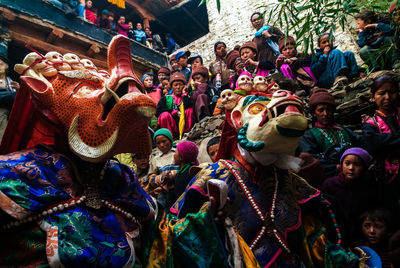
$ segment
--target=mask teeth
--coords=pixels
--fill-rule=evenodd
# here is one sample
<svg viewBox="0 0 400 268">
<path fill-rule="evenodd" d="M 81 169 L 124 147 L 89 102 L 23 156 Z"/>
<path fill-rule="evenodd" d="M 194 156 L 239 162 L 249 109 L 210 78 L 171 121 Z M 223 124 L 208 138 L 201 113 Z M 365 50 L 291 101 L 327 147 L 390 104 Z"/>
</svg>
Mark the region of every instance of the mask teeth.
<svg viewBox="0 0 400 268">
<path fill-rule="evenodd" d="M 106 89 L 102 97 L 101 98 L 101 102 L 105 105 L 110 98 L 113 97 L 114 97 L 114 98 L 117 104 L 120 100 L 120 99 L 116 93 L 110 89 L 108 88 L 110 87 L 106 86 Z"/>
</svg>

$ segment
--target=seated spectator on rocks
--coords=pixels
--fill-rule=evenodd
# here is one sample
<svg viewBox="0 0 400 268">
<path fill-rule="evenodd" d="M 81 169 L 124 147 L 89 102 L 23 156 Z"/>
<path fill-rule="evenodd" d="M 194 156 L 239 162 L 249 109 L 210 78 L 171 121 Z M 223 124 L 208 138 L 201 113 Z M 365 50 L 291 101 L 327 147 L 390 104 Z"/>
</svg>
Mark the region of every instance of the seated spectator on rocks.
<svg viewBox="0 0 400 268">
<path fill-rule="evenodd" d="M 94 12 L 93 7 L 93 5 L 92 0 L 88 0 L 86 1 L 85 12 L 85 18 L 89 21 L 94 24 L 96 23 L 97 17 L 96 12 Z"/>
<path fill-rule="evenodd" d="M 0 142 L 4 132 L 7 125 L 8 120 L 8 116 L 12 108 L 16 94 L 16 92 L 19 88 L 19 83 L 12 81 L 10 77 L 7 76 L 9 66 L 9 62 L 6 56 L 0 54 Z"/>
<path fill-rule="evenodd" d="M 263 76 L 265 77 L 269 75 L 270 71 L 275 69 L 275 65 L 273 62 L 267 61 L 263 62 L 257 60 L 257 56 L 258 52 L 257 46 L 255 42 L 246 42 L 241 46 L 239 50 L 240 56 L 245 67 L 244 66 L 244 71 L 250 73 L 253 78 L 256 76 Z"/>
<path fill-rule="evenodd" d="M 132 32 L 134 32 L 134 40 L 138 42 L 144 44 L 142 45 L 146 45 L 146 35 L 144 31 L 142 30 L 143 28 L 141 23 L 137 23 L 136 25 L 136 29 Z"/>
<path fill-rule="evenodd" d="M 217 89 L 221 91 L 224 89 L 229 88 L 229 78 L 231 74 L 231 73 L 227 65 L 226 59 L 227 53 L 226 49 L 226 45 L 223 41 L 219 41 L 214 44 L 214 51 L 216 58 L 213 62 L 210 63 L 209 68 L 210 71 L 212 76 L 212 83 Z"/>
<path fill-rule="evenodd" d="M 340 157 L 347 148 L 351 147 L 358 146 L 360 142 L 360 137 L 348 128 L 343 127 L 338 124 L 335 124 L 334 115 L 336 105 L 333 95 L 325 89 L 315 89 L 309 100 L 309 110 L 315 123 L 314 127 L 306 131 L 305 134 L 301 137 L 300 146 L 299 145 L 300 152 L 308 152 L 322 164 L 325 170 L 326 177 L 330 177 L 335 175 L 337 166 L 340 162 Z"/>
<path fill-rule="evenodd" d="M 108 21 L 109 19 L 111 30 L 113 31 L 117 31 L 116 26 L 116 24 L 114 20 L 114 14 L 113 12 L 109 12 Z"/>
<path fill-rule="evenodd" d="M 188 141 L 184 141 L 177 144 L 176 149 L 174 156 L 174 164 L 179 167 L 178 171 L 177 171 L 175 176 L 171 176 L 164 184 L 168 184 L 163 188 L 168 189 L 166 207 L 167 208 L 171 207 L 174 203 L 184 192 L 188 184 L 192 178 L 189 171 L 191 167 L 199 164 L 197 158 L 199 151 L 197 146 L 194 142 Z"/>
<path fill-rule="evenodd" d="M 220 138 L 220 136 L 218 136 L 210 139 L 207 144 L 207 152 L 212 162 L 214 163 L 216 162 L 216 158 L 219 146 Z"/>
<path fill-rule="evenodd" d="M 228 53 L 226 57 L 227 59 L 227 67 L 235 73 L 229 77 L 229 88 L 233 90 L 236 89 L 236 83 L 240 75 L 244 70 L 244 65 L 239 52 L 238 50 L 233 50 Z"/>
<path fill-rule="evenodd" d="M 203 64 L 203 59 L 201 55 L 197 54 L 192 54 L 194 55 L 191 55 L 188 59 L 187 63 L 190 64 L 191 69 L 193 70 L 201 66 L 205 66 Z"/>
<path fill-rule="evenodd" d="M 96 25 L 101 28 L 111 30 L 111 25 L 109 19 L 109 11 L 107 9 L 103 9 L 101 13 L 101 16 L 97 18 Z"/>
<path fill-rule="evenodd" d="M 184 75 L 187 82 L 190 81 L 191 77 L 192 70 L 188 65 L 188 58 L 190 55 L 191 54 L 190 51 L 180 51 L 175 54 L 175 58 L 177 62 L 178 66 L 178 70 Z"/>
<path fill-rule="evenodd" d="M 377 104 L 378 108 L 372 117 L 365 116 L 363 120 L 362 131 L 364 145 L 368 152 L 375 158 L 374 169 L 376 179 L 383 185 L 384 195 L 391 198 L 397 203 L 400 198 L 399 190 L 400 184 L 400 173 L 399 175 L 400 166 L 400 111 L 398 103 L 399 99 L 399 91 L 398 76 L 393 73 L 389 73 L 383 75 L 376 79 L 371 87 L 371 100 Z"/>
<path fill-rule="evenodd" d="M 311 70 L 317 79 L 319 87 L 330 89 L 333 86 L 343 85 L 348 82 L 348 78 L 359 77 L 364 71 L 358 66 L 353 52 L 349 51 L 343 52 L 336 48 L 333 44 L 334 40 L 333 36 L 330 40 L 330 33 L 324 33 L 318 37 L 318 47 L 315 54 L 315 59 L 312 57 Z"/>
<path fill-rule="evenodd" d="M 177 171 L 178 167 L 174 165 L 174 157 L 175 151 L 173 138 L 171 132 L 167 129 L 161 128 L 155 132 L 153 139 L 157 147 L 158 151 L 158 155 L 152 155 L 150 159 L 150 165 L 147 180 L 142 180 L 144 188 L 150 195 L 156 196 L 164 190 L 160 186 L 166 177 L 171 176 L 171 171 Z"/>
<path fill-rule="evenodd" d="M 64 11 L 66 16 L 77 16 L 83 18 L 85 18 L 85 0 L 67 0 L 63 1 L 57 0 L 45 0 L 43 1 L 48 2 L 56 6 Z"/>
<path fill-rule="evenodd" d="M 173 53 L 177 49 L 177 45 L 174 39 L 173 39 L 171 34 L 169 33 L 167 33 L 166 36 L 166 48 L 165 50 L 168 55 Z"/>
<path fill-rule="evenodd" d="M 120 16 L 120 17 L 116 25 L 116 27 L 117 33 L 125 36 L 128 37 L 128 33 L 127 35 L 129 29 L 129 25 L 127 24 L 125 24 L 125 16 Z"/>
<path fill-rule="evenodd" d="M 279 51 L 277 51 L 277 46 L 273 45 L 278 43 L 279 39 L 285 36 L 277 27 L 264 26 L 264 20 L 260 12 L 256 12 L 251 15 L 251 24 L 257 31 L 252 41 L 256 43 L 258 52 L 259 53 L 258 57 L 259 61 L 265 62 L 269 61 L 270 62 L 275 62 L 278 55 L 279 55 Z M 260 29 L 264 29 L 261 32 Z"/>
<path fill-rule="evenodd" d="M 158 128 L 167 128 L 175 137 L 179 137 L 182 133 L 182 129 L 179 128 L 179 122 L 184 122 L 183 133 L 189 132 L 193 124 L 192 119 L 193 115 L 192 102 L 190 98 L 185 94 L 183 93 L 185 89 L 186 85 L 186 80 L 183 74 L 178 72 L 176 72 L 171 75 L 170 80 L 170 84 L 173 91 L 172 95 L 163 96 L 157 105 L 156 114 L 158 118 Z M 183 109 L 183 113 L 181 112 Z"/>
<path fill-rule="evenodd" d="M 361 13 L 356 17 L 358 26 L 358 38 L 357 43 L 361 49 L 360 50 L 360 56 L 368 66 L 370 72 L 376 71 L 382 69 L 392 69 L 392 65 L 396 59 L 398 53 L 390 52 L 391 55 L 384 55 L 385 53 L 379 48 L 389 45 L 393 43 L 393 30 L 390 25 L 382 22 L 378 22 L 377 15 L 372 11 L 366 10 Z M 381 66 L 381 60 L 385 61 L 384 62 L 383 66 Z"/>
<path fill-rule="evenodd" d="M 342 231 L 349 240 L 348 242 L 353 240 L 352 235 L 356 230 L 356 226 L 353 224 L 358 221 L 357 216 L 362 210 L 364 205 L 369 201 L 370 197 L 374 195 L 375 188 L 368 173 L 368 169 L 371 163 L 372 158 L 366 150 L 357 147 L 353 147 L 344 152 L 340 159 L 340 167 L 338 175 L 333 177 L 327 178 L 322 185 L 322 190 L 325 195 L 335 206 L 337 211 L 342 217 L 343 222 L 341 226 Z"/>
<path fill-rule="evenodd" d="M 194 70 L 192 74 L 193 88 L 192 96 L 191 96 L 194 112 L 194 118 L 195 122 L 199 122 L 205 117 L 211 115 L 212 107 L 210 107 L 211 97 L 211 90 L 208 84 L 209 73 L 207 67 L 201 66 Z"/>
<path fill-rule="evenodd" d="M 154 86 L 153 79 L 153 74 L 149 73 L 145 73 L 147 74 L 144 74 L 141 80 L 145 88 L 147 94 L 156 104 L 160 101 L 162 93 L 161 94 L 161 89 L 158 88 Z"/>
<path fill-rule="evenodd" d="M 160 68 L 157 73 L 157 78 L 160 85 L 162 81 L 162 80 L 166 79 L 165 78 L 170 76 L 171 72 L 169 68 L 164 66 Z"/>
<path fill-rule="evenodd" d="M 356 243 L 356 246 L 366 246 L 372 249 L 378 254 L 381 259 L 383 268 L 399 267 L 400 264 L 399 229 L 392 211 L 386 208 L 376 207 L 367 209 L 365 212 L 363 212 L 359 218 L 359 229 L 361 229 L 362 239 Z"/>
<path fill-rule="evenodd" d="M 279 39 L 279 50 L 281 53 L 278 57 L 276 61 L 276 65 L 278 70 L 285 76 L 293 80 L 296 80 L 301 88 L 308 94 L 310 89 L 314 87 L 318 83 L 315 77 L 312 73 L 310 68 L 311 62 L 311 55 L 302 55 L 302 53 L 297 52 L 295 39 L 290 36 Z M 299 96 L 298 92 L 295 93 Z"/>
</svg>

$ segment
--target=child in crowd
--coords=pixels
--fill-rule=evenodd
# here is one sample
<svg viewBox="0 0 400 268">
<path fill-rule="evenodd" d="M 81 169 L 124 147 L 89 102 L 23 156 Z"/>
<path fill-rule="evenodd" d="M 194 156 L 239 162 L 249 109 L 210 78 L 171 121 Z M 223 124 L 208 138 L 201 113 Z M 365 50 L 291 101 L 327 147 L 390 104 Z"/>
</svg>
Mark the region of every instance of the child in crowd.
<svg viewBox="0 0 400 268">
<path fill-rule="evenodd" d="M 338 175 L 333 177 L 327 178 L 322 185 L 322 190 L 334 204 L 337 210 L 343 218 L 343 222 L 341 226 L 345 235 L 351 237 L 355 228 L 352 224 L 357 221 L 356 215 L 361 211 L 362 207 L 369 199 L 375 189 L 368 177 L 367 172 L 372 159 L 368 152 L 362 148 L 354 147 L 344 152 L 340 159 L 340 167 Z"/>
<path fill-rule="evenodd" d="M 191 98 L 194 109 L 194 121 L 198 122 L 207 116 L 211 115 L 211 111 L 213 110 L 213 107 L 210 107 L 211 97 L 211 90 L 208 84 L 209 74 L 208 70 L 205 66 L 201 66 L 193 70 L 192 76 L 193 86 L 193 90 Z"/>
<path fill-rule="evenodd" d="M 117 33 L 125 36 L 128 37 L 128 33 L 127 35 L 129 29 L 129 25 L 127 24 L 125 24 L 125 16 L 120 16 L 120 17 L 116 25 L 116 27 Z"/>
<path fill-rule="evenodd" d="M 134 32 L 134 40 L 138 42 L 143 44 L 144 46 L 146 43 L 146 35 L 144 31 L 142 30 L 143 28 L 141 23 L 137 23 L 136 28 L 133 32 Z"/>
<path fill-rule="evenodd" d="M 226 57 L 227 53 L 226 49 L 226 45 L 223 41 L 219 41 L 214 44 L 214 51 L 216 58 L 213 62 L 210 63 L 209 68 L 210 71 L 212 76 L 212 83 L 214 87 L 221 91 L 224 89 L 228 88 L 229 84 L 229 78 L 231 73 L 227 65 Z"/>
<path fill-rule="evenodd" d="M 276 63 L 277 69 L 285 76 L 293 80 L 296 80 L 301 88 L 308 94 L 310 89 L 316 85 L 317 81 L 315 77 L 312 73 L 310 68 L 311 62 L 311 55 L 303 55 L 297 52 L 295 39 L 291 36 L 287 36 L 279 40 L 279 50 L 281 54 L 277 57 Z"/>
<path fill-rule="evenodd" d="M 187 82 L 189 82 L 191 78 L 192 69 L 188 66 L 188 58 L 190 55 L 191 54 L 190 51 L 180 51 L 175 54 L 175 59 L 178 65 L 178 71 L 184 75 Z"/>
<path fill-rule="evenodd" d="M 174 156 L 174 164 L 179 167 L 178 171 L 177 171 L 175 176 L 168 177 L 163 183 L 169 185 L 162 188 L 168 189 L 166 208 L 171 207 L 174 203 L 184 192 L 188 184 L 191 180 L 193 176 L 190 176 L 190 168 L 194 165 L 199 165 L 197 158 L 199 150 L 196 144 L 190 141 L 184 141 L 176 145 L 176 150 Z"/>
<path fill-rule="evenodd" d="M 360 50 L 360 56 L 368 66 L 370 72 L 378 70 L 382 67 L 385 69 L 392 69 L 392 64 L 396 58 L 397 53 L 391 52 L 390 55 L 383 59 L 382 58 L 383 52 L 379 50 L 383 46 L 389 45 L 393 43 L 392 34 L 393 36 L 393 31 L 390 25 L 377 21 L 377 17 L 374 11 L 365 10 L 357 16 L 356 16 L 358 28 L 359 33 L 357 43 L 361 49 Z M 384 60 L 384 66 L 381 66 L 380 59 Z"/>
<path fill-rule="evenodd" d="M 153 79 L 153 74 L 149 73 L 145 73 L 147 74 L 144 74 L 141 80 L 144 86 L 148 96 L 157 104 L 160 100 L 162 95 L 161 89 L 158 88 L 154 86 Z"/>
<path fill-rule="evenodd" d="M 147 177 L 149 169 L 149 156 L 145 156 L 141 157 L 135 154 L 127 153 L 124 153 L 120 154 L 115 156 L 115 157 L 119 162 L 128 166 L 132 168 L 135 172 L 140 182 L 143 180 L 147 180 L 144 178 Z"/>
<path fill-rule="evenodd" d="M 161 81 L 170 76 L 171 72 L 171 70 L 167 67 L 164 66 L 160 68 L 157 73 L 158 82 L 161 83 Z"/>
<path fill-rule="evenodd" d="M 174 161 L 174 157 L 175 151 L 173 138 L 171 132 L 167 129 L 161 128 L 155 132 L 153 139 L 156 145 L 159 152 L 158 154 L 154 156 L 152 155 L 150 159 L 150 165 L 147 180 L 143 178 L 142 183 L 146 191 L 150 194 L 154 195 L 158 195 L 163 190 L 159 186 L 163 180 L 167 177 L 171 176 L 172 172 L 178 170 L 177 166 L 173 165 Z"/>
<path fill-rule="evenodd" d="M 314 127 L 306 131 L 304 135 L 301 138 L 299 146 L 300 152 L 308 152 L 322 164 L 325 170 L 326 177 L 330 177 L 335 175 L 337 170 L 337 166 L 340 162 L 340 158 L 344 150 L 350 147 L 358 146 L 361 141 L 359 136 L 349 129 L 341 126 L 335 123 L 334 116 L 336 106 L 334 96 L 325 89 L 315 89 L 309 100 L 309 110 L 315 122 Z"/>
<path fill-rule="evenodd" d="M 365 211 L 359 218 L 361 233 L 363 237 L 362 241 L 358 243 L 358 246 L 366 246 L 372 248 L 377 253 L 381 259 L 383 268 L 399 267 L 400 264 L 399 259 L 399 248 L 394 245 L 397 239 L 392 234 L 398 228 L 394 228 L 395 221 L 392 213 L 387 208 L 373 208 Z"/>
<path fill-rule="evenodd" d="M 176 54 L 175 54 L 170 57 L 171 73 L 178 71 L 179 67 L 179 66 L 175 57 L 176 57 Z"/>
<path fill-rule="evenodd" d="M 94 12 L 93 5 L 93 4 L 92 0 L 88 0 L 86 1 L 85 10 L 85 19 L 94 24 L 96 23 L 97 17 L 96 12 Z"/>
<path fill-rule="evenodd" d="M 275 64 L 271 62 L 267 61 L 263 62 L 257 61 L 257 54 L 258 52 L 256 43 L 252 42 L 246 42 L 241 46 L 239 50 L 240 56 L 245 67 L 244 70 L 251 74 L 253 78 L 256 76 L 264 76 L 264 77 L 268 76 L 271 70 L 275 69 Z"/>
<path fill-rule="evenodd" d="M 318 48 L 315 54 L 315 58 L 312 58 L 311 67 L 311 71 L 317 79 L 319 87 L 330 89 L 333 86 L 346 84 L 349 78 L 358 77 L 363 74 L 362 70 L 358 66 L 353 52 L 349 51 L 343 52 L 338 49 L 333 45 L 334 39 L 329 33 L 324 33 L 318 37 Z"/>
<path fill-rule="evenodd" d="M 161 82 L 158 87 L 159 88 L 160 88 L 162 92 L 162 96 L 171 95 L 172 93 L 171 86 L 170 88 L 169 78 L 170 80 L 169 76 L 164 78 L 163 78 Z"/>
<path fill-rule="evenodd" d="M 375 175 L 384 188 L 383 194 L 388 198 L 392 198 L 394 203 L 400 201 L 400 195 L 398 190 L 400 186 L 400 176 L 399 172 L 400 168 L 400 109 L 398 105 L 399 97 L 399 91 L 398 76 L 393 73 L 388 73 L 377 78 L 371 87 L 371 100 L 377 104 L 378 108 L 372 117 L 364 117 L 364 122 L 362 126 L 362 131 L 365 147 L 376 160 L 374 167 Z"/>
<path fill-rule="evenodd" d="M 188 59 L 187 63 L 191 65 L 191 69 L 194 70 L 199 67 L 202 66 L 203 66 L 203 59 L 200 54 L 195 54 L 191 56 Z"/>
<path fill-rule="evenodd" d="M 227 64 L 228 68 L 234 71 L 234 74 L 229 77 L 229 88 L 233 90 L 236 89 L 236 83 L 240 75 L 244 70 L 244 65 L 239 52 L 238 50 L 233 50 L 228 53 L 226 57 L 227 59 Z"/>
<path fill-rule="evenodd" d="M 109 19 L 110 26 L 112 31 L 116 31 L 116 24 L 114 20 L 114 14 L 113 12 L 109 12 L 108 21 Z"/>
<path fill-rule="evenodd" d="M 207 152 L 212 162 L 214 163 L 216 162 L 216 158 L 219 146 L 220 138 L 220 136 L 218 136 L 210 139 L 207 144 Z"/>
<path fill-rule="evenodd" d="M 186 80 L 183 74 L 179 72 L 176 72 L 171 75 L 170 80 L 170 84 L 173 91 L 172 95 L 163 96 L 159 102 L 157 106 L 156 115 L 158 118 L 158 126 L 161 128 L 168 128 L 177 138 L 181 134 L 178 127 L 180 121 L 185 122 L 183 132 L 189 132 L 193 124 L 192 120 L 193 112 L 191 99 L 185 94 L 184 95 L 184 90 L 186 86 Z M 181 113 L 182 109 L 185 112 Z"/>
<path fill-rule="evenodd" d="M 97 26 L 101 28 L 111 30 L 111 25 L 109 19 L 109 11 L 107 9 L 103 9 L 101 13 L 101 16 L 97 18 L 96 23 Z"/>
<path fill-rule="evenodd" d="M 269 37 L 265 37 L 266 43 L 266 45 L 270 47 L 275 58 L 279 56 L 281 52 L 279 48 L 278 43 L 274 41 Z M 257 30 L 257 32 L 253 35 L 256 37 L 261 37 L 263 36 L 263 32 L 265 32 L 265 31 L 269 33 L 270 29 L 271 31 L 271 26 L 265 25 L 263 26 Z"/>
</svg>

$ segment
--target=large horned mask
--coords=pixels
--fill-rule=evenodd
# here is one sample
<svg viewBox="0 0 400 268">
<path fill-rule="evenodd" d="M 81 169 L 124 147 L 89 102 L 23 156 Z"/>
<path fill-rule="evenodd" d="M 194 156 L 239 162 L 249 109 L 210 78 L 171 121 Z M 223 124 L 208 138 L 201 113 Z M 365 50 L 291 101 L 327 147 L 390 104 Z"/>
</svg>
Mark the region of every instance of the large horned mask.
<svg viewBox="0 0 400 268">
<path fill-rule="evenodd" d="M 57 123 L 66 135 L 70 150 L 82 159 L 91 162 L 102 162 L 119 153 L 128 152 L 135 153 L 139 155 L 149 155 L 151 148 L 150 138 L 147 127 L 151 118 L 155 112 L 155 104 L 149 96 L 145 95 L 141 84 L 134 72 L 132 64 L 129 39 L 122 36 L 115 36 L 108 47 L 108 70 L 112 77 L 106 80 L 86 69 L 67 71 L 61 71 L 46 81 L 37 76 L 22 76 L 21 79 L 31 91 L 34 100 L 50 120 Z"/>
<path fill-rule="evenodd" d="M 238 131 L 238 144 L 245 150 L 249 152 L 262 152 L 278 154 L 293 155 L 301 137 L 307 127 L 307 121 L 303 111 L 303 105 L 300 98 L 288 91 L 280 90 L 273 94 L 271 99 L 261 95 L 250 95 L 241 99 L 236 107 L 232 110 L 231 119 L 233 124 Z"/>
</svg>

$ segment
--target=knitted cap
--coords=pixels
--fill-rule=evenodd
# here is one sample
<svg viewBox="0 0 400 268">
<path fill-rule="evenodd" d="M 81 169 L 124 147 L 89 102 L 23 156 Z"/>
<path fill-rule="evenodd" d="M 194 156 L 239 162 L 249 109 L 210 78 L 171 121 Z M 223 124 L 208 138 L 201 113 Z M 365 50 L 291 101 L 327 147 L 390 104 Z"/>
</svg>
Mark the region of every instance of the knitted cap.
<svg viewBox="0 0 400 268">
<path fill-rule="evenodd" d="M 240 53 L 236 50 L 233 50 L 229 52 L 226 56 L 227 67 L 230 69 L 234 69 L 234 64 L 236 59 L 240 57 Z"/>
<path fill-rule="evenodd" d="M 153 74 L 149 73 L 145 73 L 141 79 L 142 84 L 146 78 L 149 77 L 153 77 Z"/>
<path fill-rule="evenodd" d="M 175 54 L 171 56 L 169 60 L 170 64 L 172 64 L 172 61 L 176 61 L 176 54 Z"/>
<path fill-rule="evenodd" d="M 197 67 L 194 71 L 193 69 L 192 75 L 192 79 L 195 75 L 199 74 L 205 77 L 206 78 L 210 77 L 209 76 L 209 72 L 207 68 L 203 66 L 201 66 Z"/>
<path fill-rule="evenodd" d="M 173 142 L 173 138 L 171 133 L 168 129 L 164 128 L 160 128 L 162 129 L 157 130 L 154 135 L 153 138 L 154 143 L 156 141 L 156 137 L 162 135 L 169 139 L 171 142 L 172 144 Z"/>
<path fill-rule="evenodd" d="M 170 75 L 171 72 L 169 68 L 167 67 L 163 67 L 165 66 L 161 67 L 158 71 L 158 73 L 163 73 L 167 75 Z"/>
<path fill-rule="evenodd" d="M 198 153 L 199 152 L 198 149 L 197 145 L 193 142 L 189 141 L 184 141 L 178 144 L 177 145 L 177 150 L 180 157 L 182 161 L 189 163 L 190 163 L 193 165 L 198 165 L 199 163 L 197 159 Z"/>
<path fill-rule="evenodd" d="M 296 45 L 295 39 L 291 36 L 287 36 L 285 37 L 281 37 L 283 38 L 279 39 L 278 43 L 279 47 L 279 51 L 282 52 L 283 48 L 290 44 L 294 46 Z"/>
<path fill-rule="evenodd" d="M 183 74 L 179 72 L 177 72 L 173 73 L 170 77 L 170 84 L 172 87 L 173 82 L 177 81 L 181 81 L 185 84 L 186 84 L 186 80 L 184 75 Z"/>
<path fill-rule="evenodd" d="M 245 43 L 240 47 L 239 52 L 240 53 L 242 52 L 240 51 L 244 48 L 249 48 L 255 52 L 256 54 L 258 53 L 257 44 L 255 42 L 249 41 Z"/>
<path fill-rule="evenodd" d="M 103 9 L 105 10 L 102 10 L 102 14 L 109 15 L 109 11 L 107 9 Z"/>
<path fill-rule="evenodd" d="M 356 147 L 352 147 L 354 148 L 347 149 L 343 154 L 340 159 L 341 166 L 344 159 L 347 155 L 355 155 L 361 158 L 364 163 L 366 168 L 367 168 L 370 166 L 371 162 L 371 157 L 369 153 L 365 150 L 362 148 Z"/>
<path fill-rule="evenodd" d="M 327 89 L 319 88 L 320 89 L 315 89 L 313 93 L 309 99 L 309 109 L 311 113 L 315 110 L 315 107 L 319 104 L 329 104 L 333 106 L 334 107 L 336 107 L 335 101 L 333 96 Z"/>
</svg>

